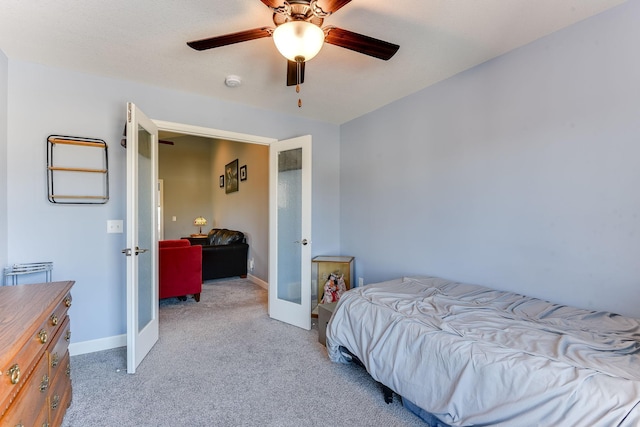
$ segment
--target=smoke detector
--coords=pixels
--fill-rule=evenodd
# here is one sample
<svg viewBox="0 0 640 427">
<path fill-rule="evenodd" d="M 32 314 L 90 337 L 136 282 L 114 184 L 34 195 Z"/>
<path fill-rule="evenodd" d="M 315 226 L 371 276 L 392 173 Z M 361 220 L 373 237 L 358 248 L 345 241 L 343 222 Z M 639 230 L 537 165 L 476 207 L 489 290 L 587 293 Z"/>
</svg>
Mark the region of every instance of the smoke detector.
<svg viewBox="0 0 640 427">
<path fill-rule="evenodd" d="M 240 77 L 236 75 L 230 75 L 225 78 L 225 84 L 226 86 L 231 88 L 240 86 L 242 82 L 241 77 Z"/>
</svg>

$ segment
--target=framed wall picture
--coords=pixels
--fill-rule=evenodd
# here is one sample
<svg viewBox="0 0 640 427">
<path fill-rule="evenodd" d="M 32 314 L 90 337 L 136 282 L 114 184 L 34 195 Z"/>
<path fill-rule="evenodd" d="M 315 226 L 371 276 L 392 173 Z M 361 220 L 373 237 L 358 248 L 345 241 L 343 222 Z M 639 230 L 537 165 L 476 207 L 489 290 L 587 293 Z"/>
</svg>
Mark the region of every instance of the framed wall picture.
<svg viewBox="0 0 640 427">
<path fill-rule="evenodd" d="M 244 165 L 240 168 L 240 179 L 241 181 L 245 181 L 247 178 L 247 167 L 248 166 Z"/>
<path fill-rule="evenodd" d="M 230 193 L 238 191 L 238 159 L 236 159 L 225 166 L 225 193 Z"/>
<path fill-rule="evenodd" d="M 219 187 L 222 188 L 224 187 L 224 175 L 220 175 L 219 180 Z"/>
</svg>

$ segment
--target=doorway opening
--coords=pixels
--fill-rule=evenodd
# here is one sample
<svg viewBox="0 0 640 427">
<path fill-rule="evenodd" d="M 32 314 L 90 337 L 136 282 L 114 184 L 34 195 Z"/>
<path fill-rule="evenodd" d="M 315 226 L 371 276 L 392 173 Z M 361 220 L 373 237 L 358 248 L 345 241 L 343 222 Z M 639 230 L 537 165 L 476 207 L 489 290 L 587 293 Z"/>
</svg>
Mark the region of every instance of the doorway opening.
<svg viewBox="0 0 640 427">
<path fill-rule="evenodd" d="M 154 121 L 159 132 L 167 132 L 236 143 L 266 146 L 267 161 L 266 172 L 263 181 L 269 184 L 262 193 L 266 195 L 265 211 L 261 216 L 268 224 L 261 230 L 265 234 L 264 247 L 265 269 L 262 277 L 266 279 L 263 283 L 268 290 L 269 300 L 268 312 L 270 317 L 306 329 L 311 329 L 311 278 L 310 271 L 311 249 L 311 157 L 311 135 L 283 140 L 168 122 Z M 251 176 L 251 171 L 233 154 L 215 167 L 220 169 L 220 188 L 215 189 L 222 195 L 223 180 L 230 163 L 242 172 L 241 177 Z M 289 151 L 299 152 L 299 167 L 292 168 L 278 160 Z M 279 290 L 285 278 L 288 279 L 286 296 L 299 295 L 292 303 L 292 298 L 281 297 Z M 227 215 L 222 221 L 227 221 L 252 209 L 237 209 L 234 215 Z M 224 188 L 224 200 L 231 200 L 240 190 L 231 192 Z M 250 242 L 250 266 L 258 266 L 253 257 L 258 251 L 252 251 Z M 299 257 L 288 257 L 291 247 L 295 247 L 292 252 L 299 253 Z M 164 183 L 166 205 L 168 183 L 165 178 Z M 294 170 L 299 171 L 295 175 L 296 179 L 292 180 L 289 173 Z M 295 232 L 288 234 L 283 232 L 290 229 Z M 297 279 L 290 275 L 289 271 L 293 271 Z M 297 209 L 285 209 L 294 205 Z M 213 225 L 223 225 L 216 222 L 212 221 Z"/>
<path fill-rule="evenodd" d="M 153 120 L 158 128 L 160 142 L 169 142 L 159 145 L 159 178 L 163 179 L 163 212 L 160 218 L 164 220 L 164 239 L 180 239 L 199 232 L 200 228 L 193 225 L 196 217 L 204 217 L 208 224 L 202 228 L 202 233 L 206 235 L 211 228 L 225 228 L 242 231 L 249 242 L 248 273 L 253 281 L 264 288 L 268 288 L 269 266 L 269 233 L 268 220 L 269 198 L 269 146 L 275 139 L 182 124 Z M 227 194 L 224 187 L 219 186 L 220 176 L 224 174 L 225 165 L 237 159 L 244 173 L 237 192 Z M 163 169 L 167 172 L 168 176 L 163 176 Z"/>
</svg>

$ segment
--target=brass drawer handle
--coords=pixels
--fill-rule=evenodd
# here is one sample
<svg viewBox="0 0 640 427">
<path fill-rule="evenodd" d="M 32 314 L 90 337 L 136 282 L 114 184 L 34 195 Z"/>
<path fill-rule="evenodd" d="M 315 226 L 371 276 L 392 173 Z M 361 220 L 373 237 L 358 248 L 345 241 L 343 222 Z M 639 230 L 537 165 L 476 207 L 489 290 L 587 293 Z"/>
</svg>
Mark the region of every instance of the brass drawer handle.
<svg viewBox="0 0 640 427">
<path fill-rule="evenodd" d="M 48 389 L 49 385 L 49 377 L 46 375 L 44 375 L 41 382 L 40 386 L 40 390 L 41 392 L 45 392 Z"/>
<path fill-rule="evenodd" d="M 54 368 L 59 364 L 59 356 L 57 352 L 52 354 L 51 367 Z"/>
<path fill-rule="evenodd" d="M 69 296 L 67 296 L 64 301 L 65 305 L 67 308 L 71 307 L 72 303 L 72 298 Z"/>
<path fill-rule="evenodd" d="M 65 335 L 65 339 L 68 343 L 69 341 L 70 343 L 71 333 L 70 329 L 68 329 Z"/>
<path fill-rule="evenodd" d="M 58 324 L 59 320 L 56 314 L 55 313 L 51 315 L 50 319 L 52 326 L 56 326 Z"/>
<path fill-rule="evenodd" d="M 41 343 L 43 344 L 47 343 L 48 339 L 48 334 L 46 330 L 44 329 L 43 329 L 39 332 L 38 336 Z"/>
<path fill-rule="evenodd" d="M 18 383 L 20 379 L 20 369 L 18 364 L 13 364 L 15 365 L 11 366 L 7 372 L 7 374 L 10 378 L 11 384 L 15 384 L 14 385 Z"/>
<path fill-rule="evenodd" d="M 52 398 L 50 406 L 52 410 L 56 410 L 59 404 L 60 399 L 58 395 L 57 394 L 52 397 Z"/>
<path fill-rule="evenodd" d="M 70 362 L 67 366 L 65 373 L 66 373 L 67 377 L 70 377 L 71 375 L 71 369 Z"/>
</svg>

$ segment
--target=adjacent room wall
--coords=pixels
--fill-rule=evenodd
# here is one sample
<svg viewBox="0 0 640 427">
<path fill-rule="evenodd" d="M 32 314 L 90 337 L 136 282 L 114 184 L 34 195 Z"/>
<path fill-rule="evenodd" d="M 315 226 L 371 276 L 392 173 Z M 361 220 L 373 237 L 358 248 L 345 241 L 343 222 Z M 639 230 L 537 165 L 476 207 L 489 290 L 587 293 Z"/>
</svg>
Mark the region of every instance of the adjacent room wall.
<svg viewBox="0 0 640 427">
<path fill-rule="evenodd" d="M 164 217 L 165 239 L 178 239 L 199 231 L 193 224 L 194 217 L 203 216 L 209 222 L 202 229 L 203 235 L 213 228 L 225 228 L 243 231 L 250 246 L 248 259 L 254 261 L 254 269 L 249 268 L 249 273 L 263 281 L 268 282 L 268 184 L 269 180 L 268 161 L 269 146 L 264 145 L 244 143 L 192 136 L 172 138 L 174 145 L 160 144 L 159 167 L 159 175 L 164 181 Z M 247 166 L 247 180 L 239 182 L 239 191 L 227 194 L 224 188 L 219 188 L 219 176 L 223 175 L 225 165 L 235 159 L 239 159 L 238 167 Z M 176 222 L 172 221 L 172 216 L 176 216 Z"/>
<path fill-rule="evenodd" d="M 216 183 L 213 189 L 213 228 L 224 228 L 241 231 L 245 234 L 249 248 L 248 258 L 254 262 L 253 270 L 249 269 L 248 273 L 268 283 L 269 211 L 269 147 L 263 145 L 233 142 L 220 140 L 215 142 L 212 155 L 213 168 L 212 173 L 212 181 Z M 219 175 L 224 175 L 225 165 L 238 158 L 238 174 L 242 166 L 247 166 L 247 179 L 242 182 L 238 176 L 238 192 L 226 193 L 224 188 L 219 187 Z"/>
<path fill-rule="evenodd" d="M 640 38 L 640 1 L 629 2 L 463 73 L 346 124 L 341 128 L 341 245 L 343 253 L 357 258 L 356 274 L 368 283 L 406 275 L 425 274 L 512 290 L 560 302 L 640 317 L 640 193 L 640 51 L 636 43 Z"/>
<path fill-rule="evenodd" d="M 164 239 L 178 239 L 198 232 L 199 228 L 193 225 L 196 217 L 202 216 L 208 221 L 208 225 L 202 228 L 202 232 L 206 234 L 212 219 L 213 205 L 213 191 L 215 182 L 211 181 L 212 169 L 211 154 L 213 150 L 211 139 L 192 136 L 186 136 L 172 139 L 175 145 L 159 144 L 159 178 L 163 180 L 164 204 L 163 208 L 164 232 Z M 175 217 L 176 221 L 171 220 Z"/>
<path fill-rule="evenodd" d="M 7 243 L 8 221 L 7 198 L 7 162 L 7 141 L 8 87 L 8 59 L 0 49 L 0 267 L 7 265 L 8 241 Z"/>
<path fill-rule="evenodd" d="M 7 181 L 11 183 L 7 191 L 8 221 L 8 262 L 54 261 L 53 280 L 76 280 L 73 292 L 74 302 L 70 312 L 74 325 L 72 344 L 98 341 L 94 347 L 100 347 L 102 341 L 126 332 L 125 293 L 125 257 L 120 253 L 127 243 L 123 234 L 106 234 L 106 221 L 110 219 L 125 219 L 125 149 L 119 145 L 125 120 L 127 101 L 135 102 L 150 118 L 154 119 L 280 139 L 309 134 L 313 135 L 313 254 L 333 253 L 339 250 L 339 213 L 332 202 L 339 193 L 339 168 L 334 161 L 339 155 L 339 126 L 267 111 L 205 97 L 122 80 L 107 78 L 16 60 L 9 59 L 8 74 L 8 112 Z M 109 146 L 110 201 L 104 205 L 71 206 L 53 205 L 46 200 L 46 137 L 53 134 L 102 138 Z"/>
</svg>

